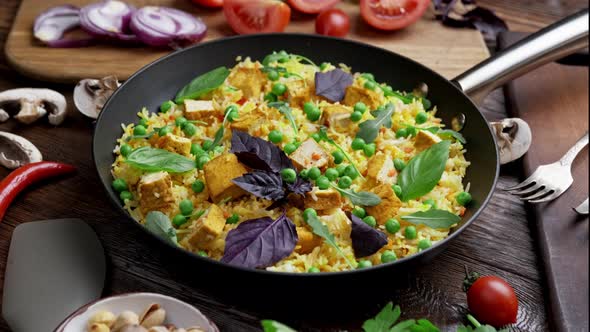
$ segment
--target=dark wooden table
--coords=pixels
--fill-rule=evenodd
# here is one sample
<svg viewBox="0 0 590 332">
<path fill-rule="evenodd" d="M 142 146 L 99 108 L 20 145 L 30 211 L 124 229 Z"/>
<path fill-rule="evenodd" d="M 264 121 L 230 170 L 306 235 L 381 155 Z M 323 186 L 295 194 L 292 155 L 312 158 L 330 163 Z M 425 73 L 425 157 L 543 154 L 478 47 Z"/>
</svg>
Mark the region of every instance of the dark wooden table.
<svg viewBox="0 0 590 332">
<path fill-rule="evenodd" d="M 70 108 L 68 119 L 61 127 L 55 128 L 42 121 L 31 126 L 24 126 L 12 121 L 0 125 L 0 129 L 24 136 L 32 141 L 44 154 L 46 159 L 72 163 L 78 167 L 79 175 L 58 181 L 53 181 L 28 189 L 11 207 L 0 226 L 0 292 L 2 291 L 3 275 L 12 231 L 18 224 L 37 220 L 70 217 L 82 218 L 96 230 L 104 246 L 108 259 L 108 276 L 104 295 L 137 291 L 152 291 L 171 295 L 194 304 L 213 319 L 223 331 L 244 331 L 259 330 L 259 319 L 273 316 L 273 312 L 255 312 L 240 306 L 230 306 L 209 296 L 201 289 L 179 282 L 174 273 L 163 268 L 163 257 L 150 253 L 146 247 L 132 243 L 146 240 L 145 235 L 127 223 L 118 222 L 121 218 L 110 205 L 95 173 L 90 152 L 92 125 L 86 118 Z M 550 317 L 546 309 L 546 287 L 534 237 L 533 223 L 528 219 L 524 203 L 498 190 L 490 203 L 475 223 L 440 256 L 430 265 L 417 269 L 401 283 L 384 287 L 384 291 L 391 295 L 390 300 L 401 305 L 404 318 L 427 317 L 445 330 L 454 331 L 454 327 L 465 319 L 466 298 L 461 289 L 465 266 L 482 273 L 498 275 L 509 281 L 516 290 L 520 305 L 515 331 L 541 331 L 550 329 Z M 587 5 L 585 1 L 571 1 L 486 0 L 479 3 L 494 9 L 508 22 L 511 29 L 526 31 L 536 30 Z M 375 303 L 373 312 L 360 312 L 355 316 L 342 317 L 341 324 L 301 321 L 297 313 L 276 315 L 287 317 L 286 322 L 305 330 L 320 330 L 359 329 L 362 321 L 377 312 L 383 303 Z M 9 68 L 2 53 L 0 57 L 0 91 L 20 87 L 49 87 L 62 92 L 71 100 L 72 85 L 49 85 L 22 77 Z M 0 5 L 0 45 L 2 48 L 20 0 L 1 0 Z M 489 121 L 506 117 L 503 94 L 496 90 L 486 101 L 483 110 Z M 518 162 L 502 168 L 498 187 L 506 187 L 520 182 L 522 166 Z M 0 330 L 9 331 L 5 323 L 0 320 Z M 0 168 L 0 179 L 9 172 Z M 362 293 L 359 289 L 358 297 L 362 301 Z"/>
</svg>

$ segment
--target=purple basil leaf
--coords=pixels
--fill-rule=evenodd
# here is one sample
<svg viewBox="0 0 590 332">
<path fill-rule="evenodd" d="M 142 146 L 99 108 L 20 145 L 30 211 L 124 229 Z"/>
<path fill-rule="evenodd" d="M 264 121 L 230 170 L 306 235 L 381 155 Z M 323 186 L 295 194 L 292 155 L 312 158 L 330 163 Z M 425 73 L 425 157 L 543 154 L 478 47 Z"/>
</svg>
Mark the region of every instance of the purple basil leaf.
<svg viewBox="0 0 590 332">
<path fill-rule="evenodd" d="M 279 200 L 285 197 L 286 195 L 283 185 L 283 181 L 280 174 L 272 172 L 262 171 L 259 170 L 252 173 L 247 173 L 240 177 L 233 179 L 232 182 L 248 192 L 258 197 L 269 200 Z"/>
<path fill-rule="evenodd" d="M 370 226 L 356 216 L 348 212 L 347 215 L 352 222 L 351 237 L 353 249 L 356 257 L 365 257 L 373 254 L 387 244 L 387 235 L 380 231 Z"/>
<path fill-rule="evenodd" d="M 316 95 L 324 97 L 334 102 L 342 101 L 345 95 L 346 89 L 349 86 L 353 84 L 353 76 L 350 74 L 345 72 L 340 69 L 335 69 L 325 73 L 317 72 L 315 76 L 315 91 Z"/>
<path fill-rule="evenodd" d="M 298 176 L 295 182 L 291 184 L 287 184 L 287 189 L 292 192 L 299 195 L 303 195 L 308 192 L 312 190 L 312 185 L 310 181 L 305 180 Z"/>
<path fill-rule="evenodd" d="M 249 135 L 248 133 L 235 130 L 232 132 L 231 147 L 231 152 L 235 154 L 241 163 L 253 169 L 260 170 L 278 172 L 285 168 L 295 168 L 292 162 L 284 152 L 278 147 L 272 143 L 263 139 Z"/>
<path fill-rule="evenodd" d="M 221 261 L 225 263 L 248 268 L 264 268 L 273 265 L 284 258 L 289 256 L 293 251 L 298 241 L 296 228 L 292 221 L 283 213 L 275 222 L 269 217 L 248 220 L 243 222 L 236 228 L 230 231 L 227 236 L 225 242 L 225 251 Z"/>
<path fill-rule="evenodd" d="M 508 29 L 507 24 L 491 10 L 477 6 L 474 0 L 433 0 L 437 14 L 437 18 L 441 20 L 444 25 L 463 28 L 464 27 L 477 29 L 483 34 L 486 41 L 491 42 L 495 41 L 498 33 Z"/>
</svg>

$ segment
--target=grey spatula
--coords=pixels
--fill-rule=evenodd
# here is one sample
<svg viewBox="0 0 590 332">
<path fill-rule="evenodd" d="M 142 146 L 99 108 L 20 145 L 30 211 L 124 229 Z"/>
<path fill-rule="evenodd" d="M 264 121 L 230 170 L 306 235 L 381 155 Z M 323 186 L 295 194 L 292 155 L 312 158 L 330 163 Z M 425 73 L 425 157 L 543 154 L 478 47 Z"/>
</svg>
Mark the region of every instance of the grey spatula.
<svg viewBox="0 0 590 332">
<path fill-rule="evenodd" d="M 93 230 L 84 221 L 77 219 L 62 219 L 25 223 L 15 228 L 12 237 L 5 275 L 2 314 L 4 318 L 14 332 L 30 332 L 53 331 L 63 319 L 78 308 L 87 303 L 100 297 L 104 284 L 106 267 L 103 248 Z"/>
</svg>

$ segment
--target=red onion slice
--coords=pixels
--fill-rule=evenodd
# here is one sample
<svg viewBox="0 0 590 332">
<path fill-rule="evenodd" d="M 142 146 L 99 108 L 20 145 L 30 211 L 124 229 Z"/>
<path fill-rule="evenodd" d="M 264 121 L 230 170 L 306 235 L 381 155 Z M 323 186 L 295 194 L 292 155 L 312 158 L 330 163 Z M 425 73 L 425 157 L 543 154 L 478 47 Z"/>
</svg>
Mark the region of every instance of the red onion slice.
<svg viewBox="0 0 590 332">
<path fill-rule="evenodd" d="M 67 39 L 63 36 L 65 32 L 72 30 L 80 26 L 80 20 L 79 18 L 80 8 L 70 5 L 63 5 L 50 8 L 39 15 L 35 21 L 33 31 L 36 38 L 50 47 L 76 47 L 87 46 L 94 43 L 94 39 L 90 37 L 85 38 Z"/>
<path fill-rule="evenodd" d="M 82 8 L 80 14 L 80 23 L 83 29 L 92 35 L 102 38 L 108 38 L 126 41 L 135 41 L 136 37 L 130 33 L 129 26 L 130 17 L 136 8 L 121 1 L 115 0 L 100 2 L 89 5 Z"/>
<path fill-rule="evenodd" d="M 186 12 L 172 8 L 167 7 L 147 6 L 134 12 L 131 18 L 130 27 L 140 41 L 146 44 L 159 47 L 166 46 L 174 47 L 177 45 L 184 45 L 200 41 L 205 37 L 207 30 L 206 26 L 201 19 L 195 17 Z"/>
</svg>

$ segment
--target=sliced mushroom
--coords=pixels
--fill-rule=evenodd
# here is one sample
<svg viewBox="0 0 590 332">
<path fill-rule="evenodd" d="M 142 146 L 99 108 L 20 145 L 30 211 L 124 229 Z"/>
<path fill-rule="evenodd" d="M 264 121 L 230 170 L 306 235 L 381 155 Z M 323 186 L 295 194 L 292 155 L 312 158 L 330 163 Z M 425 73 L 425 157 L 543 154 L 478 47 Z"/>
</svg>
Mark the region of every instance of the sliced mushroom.
<svg viewBox="0 0 590 332">
<path fill-rule="evenodd" d="M 74 90 L 74 102 L 77 109 L 83 114 L 91 118 L 96 119 L 103 106 L 113 93 L 120 85 L 116 77 L 111 75 L 100 79 L 85 79 L 80 81 L 76 86 Z"/>
<path fill-rule="evenodd" d="M 490 122 L 491 125 L 494 130 L 500 155 L 500 160 L 501 164 L 505 164 L 520 158 L 528 151 L 532 142 L 532 134 L 529 125 L 523 120 L 519 118 L 508 118 L 497 122 Z"/>
<path fill-rule="evenodd" d="M 0 110 L 0 123 L 4 122 L 8 120 L 10 116 L 9 115 L 5 110 L 1 109 Z"/>
<path fill-rule="evenodd" d="M 20 88 L 5 91 L 0 93 L 0 108 L 4 114 L 0 114 L 0 118 L 4 118 L 7 114 L 6 109 L 11 108 L 18 109 L 18 114 L 14 117 L 19 121 L 26 124 L 30 124 L 43 117 L 49 112 L 48 118 L 50 123 L 54 125 L 59 125 L 64 121 L 66 114 L 66 109 L 67 105 L 65 97 L 56 91 L 48 89 L 24 88 Z"/>
<path fill-rule="evenodd" d="M 42 161 L 42 156 L 39 150 L 28 140 L 20 136 L 5 132 L 0 131 L 0 165 L 10 169 L 15 169 L 21 166 L 34 162 Z"/>
</svg>

